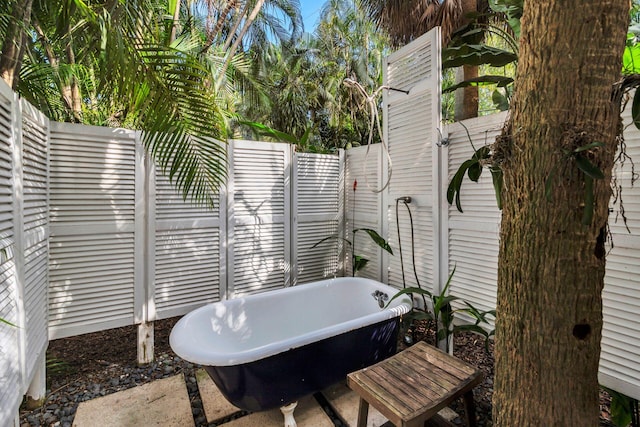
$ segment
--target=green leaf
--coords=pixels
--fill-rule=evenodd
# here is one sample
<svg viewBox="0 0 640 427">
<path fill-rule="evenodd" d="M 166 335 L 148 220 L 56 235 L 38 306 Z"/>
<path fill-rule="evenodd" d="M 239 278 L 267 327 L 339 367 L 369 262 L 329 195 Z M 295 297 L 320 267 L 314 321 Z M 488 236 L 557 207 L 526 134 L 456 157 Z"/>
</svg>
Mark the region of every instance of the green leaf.
<svg viewBox="0 0 640 427">
<path fill-rule="evenodd" d="M 354 255 L 353 260 L 353 272 L 354 274 L 362 269 L 367 265 L 369 260 L 363 257 L 358 255 Z"/>
<path fill-rule="evenodd" d="M 480 163 L 477 162 L 475 163 L 469 167 L 468 172 L 468 176 L 470 180 L 477 183 L 481 175 L 483 168 L 480 164 Z"/>
<path fill-rule="evenodd" d="M 7 319 L 0 318 L 0 323 L 2 323 L 13 327 L 17 327 L 18 326 L 14 324 L 6 320 Z"/>
<path fill-rule="evenodd" d="M 447 93 L 452 92 L 460 88 L 472 86 L 484 86 L 496 84 L 500 87 L 503 87 L 514 82 L 513 78 L 497 75 L 488 75 L 484 76 L 481 76 L 463 81 L 456 84 L 448 87 L 442 90 L 442 93 Z"/>
<path fill-rule="evenodd" d="M 500 210 L 502 209 L 502 199 L 501 195 L 503 186 L 503 173 L 501 169 L 496 166 L 492 166 L 490 169 L 497 205 Z"/>
<path fill-rule="evenodd" d="M 594 209 L 593 179 L 587 175 L 585 178 L 585 198 L 583 216 L 582 220 L 582 224 L 586 226 L 590 225 L 592 221 Z"/>
<path fill-rule="evenodd" d="M 590 162 L 587 158 L 581 155 L 575 155 L 576 161 L 578 167 L 584 174 L 593 179 L 603 179 L 604 175 L 602 171 L 597 167 Z"/>
<path fill-rule="evenodd" d="M 474 152 L 472 159 L 481 160 L 485 160 L 489 158 L 491 154 L 491 150 L 490 146 L 486 145 L 485 145 Z"/>
<path fill-rule="evenodd" d="M 623 66 L 622 73 L 626 75 L 635 74 L 640 73 L 640 44 L 635 44 L 635 36 L 632 44 L 627 43 L 623 53 Z"/>
<path fill-rule="evenodd" d="M 466 172 L 472 164 L 477 163 L 477 159 L 470 159 L 464 162 L 463 162 L 449 184 L 447 191 L 447 199 L 449 204 L 452 204 L 455 198 L 456 206 L 459 212 L 463 212 L 460 202 L 460 191 L 463 179 Z"/>
<path fill-rule="evenodd" d="M 442 55 L 443 59 L 442 68 L 444 69 L 458 67 L 464 65 L 473 65 L 478 66 L 486 64 L 495 67 L 501 67 L 516 61 L 518 59 L 517 55 L 511 52 L 501 49 L 484 45 L 476 45 L 464 44 L 459 46 L 454 46 L 443 49 Z"/>
<path fill-rule="evenodd" d="M 237 122 L 239 123 L 248 126 L 260 135 L 270 137 L 280 142 L 284 142 L 294 144 L 298 144 L 298 139 L 294 136 L 288 134 L 274 129 L 264 124 L 255 122 L 241 120 Z"/>
<path fill-rule="evenodd" d="M 456 325 L 455 330 L 455 332 L 460 332 L 465 331 L 474 332 L 479 334 L 485 337 L 488 337 L 488 333 L 485 329 L 478 325 L 472 324 L 459 324 L 461 325 Z"/>
<path fill-rule="evenodd" d="M 579 147 L 574 150 L 574 153 L 578 153 L 593 149 L 593 148 L 604 147 L 605 145 L 604 143 L 600 142 L 592 142 L 592 143 Z"/>
<path fill-rule="evenodd" d="M 510 106 L 509 98 L 498 89 L 495 89 L 492 94 L 492 101 L 495 107 L 500 111 L 505 111 L 509 110 Z"/>
<path fill-rule="evenodd" d="M 389 253 L 389 254 L 393 255 L 392 249 L 386 240 L 375 231 L 375 230 L 367 228 L 359 228 L 353 230 L 354 236 L 357 231 L 365 231 L 378 246 Z"/>
<path fill-rule="evenodd" d="M 640 91 L 636 90 L 634 94 L 634 96 L 632 104 L 632 116 L 633 122 L 636 128 L 640 130 Z"/>
<path fill-rule="evenodd" d="M 630 425 L 632 420 L 632 399 L 625 395 L 607 388 L 608 393 L 611 395 L 611 404 L 610 406 L 611 418 L 614 424 L 619 427 L 626 427 Z"/>
<path fill-rule="evenodd" d="M 421 295 L 425 295 L 431 298 L 433 294 L 429 291 L 428 290 L 416 287 L 409 287 L 403 289 L 399 291 L 394 295 L 393 295 L 389 301 L 388 305 L 394 300 L 403 295 L 409 295 L 414 294 Z"/>
<path fill-rule="evenodd" d="M 316 243 L 311 247 L 308 249 L 313 249 L 325 242 L 331 240 L 341 240 L 351 246 L 352 244 L 349 240 L 337 235 L 332 235 L 322 239 Z"/>
<path fill-rule="evenodd" d="M 489 4 L 491 9 L 496 12 L 503 13 L 507 18 L 507 22 L 512 29 L 516 37 L 519 38 L 521 29 L 520 19 L 522 17 L 524 5 L 524 0 L 489 0 Z"/>
</svg>

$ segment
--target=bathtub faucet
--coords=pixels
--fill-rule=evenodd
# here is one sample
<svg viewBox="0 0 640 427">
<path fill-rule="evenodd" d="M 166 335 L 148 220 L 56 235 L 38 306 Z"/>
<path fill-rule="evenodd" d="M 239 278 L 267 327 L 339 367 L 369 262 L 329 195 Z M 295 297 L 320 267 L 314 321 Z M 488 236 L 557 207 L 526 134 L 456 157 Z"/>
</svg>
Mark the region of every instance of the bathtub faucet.
<svg viewBox="0 0 640 427">
<path fill-rule="evenodd" d="M 377 301 L 380 308 L 384 308 L 385 302 L 389 300 L 389 295 L 379 290 L 377 290 L 371 294 Z"/>
</svg>

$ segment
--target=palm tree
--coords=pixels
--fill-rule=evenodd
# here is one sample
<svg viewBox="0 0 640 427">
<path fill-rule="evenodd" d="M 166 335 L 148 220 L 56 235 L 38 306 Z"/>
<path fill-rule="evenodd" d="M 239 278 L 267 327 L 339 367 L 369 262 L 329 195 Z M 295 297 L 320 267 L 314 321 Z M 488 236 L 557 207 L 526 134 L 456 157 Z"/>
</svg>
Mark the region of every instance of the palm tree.
<svg viewBox="0 0 640 427">
<path fill-rule="evenodd" d="M 198 57 L 190 53 L 190 47 L 200 43 L 188 34 L 182 34 L 174 40 L 167 36 L 167 28 L 175 28 L 173 16 L 168 17 L 171 25 L 166 25 L 166 7 L 158 1 L 144 0 L 121 2 L 76 2 L 33 0 L 32 13 L 22 13 L 22 19 L 17 21 L 22 3 L 18 1 L 10 3 L 15 20 L 3 28 L 3 66 L 14 64 L 14 74 L 21 77 L 11 81 L 21 95 L 53 119 L 100 125 L 123 125 L 144 131 L 144 145 L 183 194 L 199 204 L 212 205 L 220 183 L 225 179 L 226 157 L 224 147 L 211 138 L 225 139 L 227 111 L 221 106 L 211 86 L 210 70 Z M 6 46 L 20 46 L 12 50 Z"/>
</svg>

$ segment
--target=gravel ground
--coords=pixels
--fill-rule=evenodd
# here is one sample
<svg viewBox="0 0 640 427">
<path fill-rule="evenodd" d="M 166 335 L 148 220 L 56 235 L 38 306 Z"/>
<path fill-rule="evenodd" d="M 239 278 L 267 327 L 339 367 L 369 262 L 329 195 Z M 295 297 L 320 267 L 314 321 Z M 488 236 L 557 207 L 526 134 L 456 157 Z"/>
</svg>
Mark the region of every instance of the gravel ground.
<svg viewBox="0 0 640 427">
<path fill-rule="evenodd" d="M 194 373 L 198 367 L 177 357 L 171 350 L 168 341 L 170 331 L 177 318 L 155 322 L 155 347 L 156 361 L 149 365 L 140 367 L 136 365 L 136 357 L 137 327 L 124 327 L 70 338 L 51 341 L 48 350 L 47 396 L 44 406 L 33 411 L 21 410 L 20 417 L 21 427 L 36 426 L 52 426 L 71 427 L 78 403 L 126 389 L 158 379 L 180 374 L 184 374 L 191 401 L 195 426 L 216 426 L 206 423 Z M 479 427 L 491 426 L 491 400 L 493 389 L 493 342 L 486 351 L 483 338 L 471 333 L 463 333 L 456 336 L 454 342 L 454 355 L 480 368 L 485 374 L 484 382 L 474 390 Z M 601 426 L 613 427 L 609 420 L 609 399 L 604 391 L 601 395 Z M 431 344 L 433 340 L 425 327 L 414 333 L 414 339 L 424 339 Z M 457 402 L 451 408 L 462 414 L 461 403 Z M 239 412 L 230 418 L 244 415 Z M 454 423 L 462 423 L 457 418 Z M 221 419 L 218 423 L 229 421 Z"/>
</svg>

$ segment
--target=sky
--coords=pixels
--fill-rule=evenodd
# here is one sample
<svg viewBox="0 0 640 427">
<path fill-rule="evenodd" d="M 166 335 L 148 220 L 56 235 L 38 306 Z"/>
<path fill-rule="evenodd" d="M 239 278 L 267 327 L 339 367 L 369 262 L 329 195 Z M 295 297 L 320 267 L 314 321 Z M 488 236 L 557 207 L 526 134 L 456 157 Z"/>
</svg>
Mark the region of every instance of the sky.
<svg viewBox="0 0 640 427">
<path fill-rule="evenodd" d="M 321 10 L 325 3 L 323 0 L 300 0 L 302 16 L 303 16 L 304 24 L 305 31 L 311 33 L 315 30 L 315 27 L 319 18 Z"/>
</svg>

